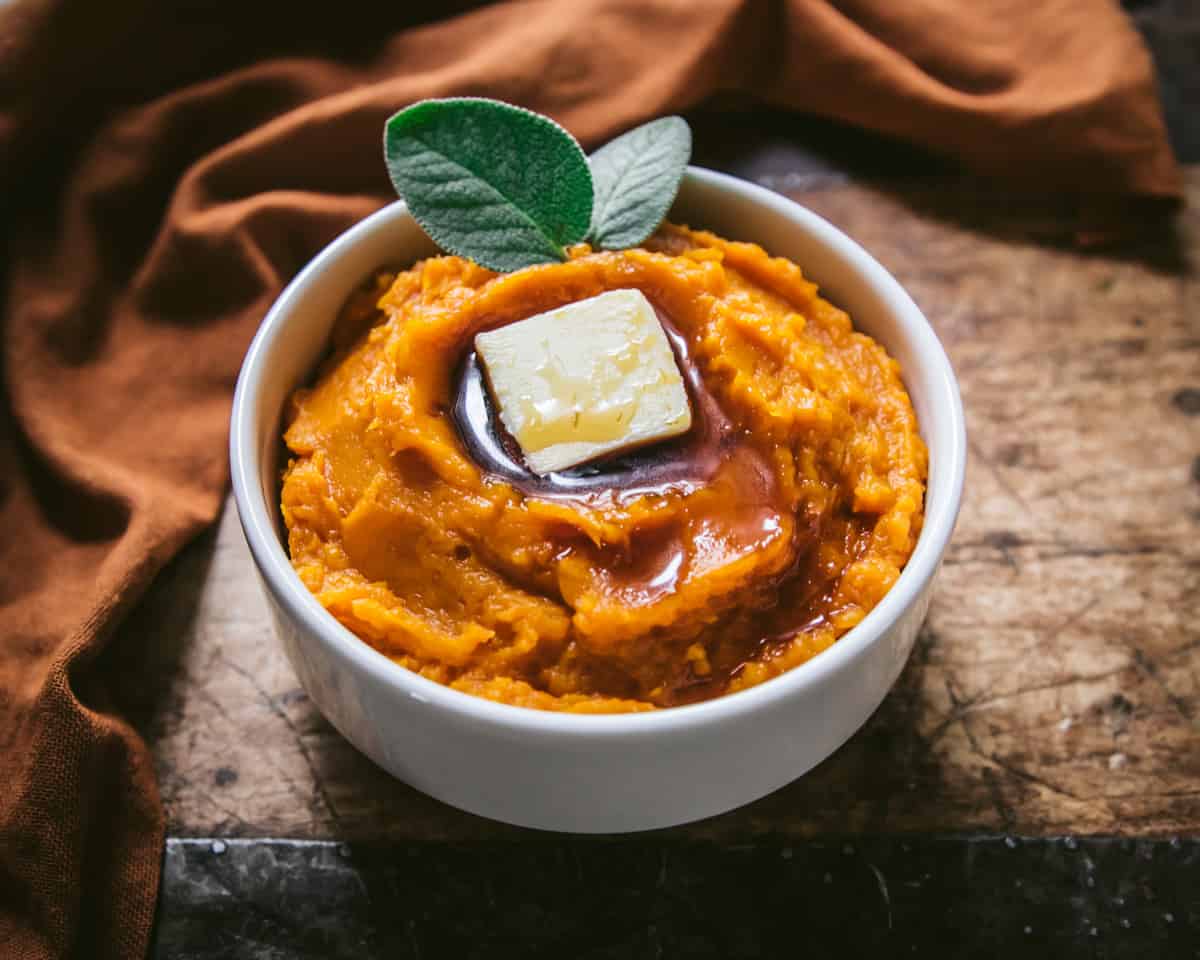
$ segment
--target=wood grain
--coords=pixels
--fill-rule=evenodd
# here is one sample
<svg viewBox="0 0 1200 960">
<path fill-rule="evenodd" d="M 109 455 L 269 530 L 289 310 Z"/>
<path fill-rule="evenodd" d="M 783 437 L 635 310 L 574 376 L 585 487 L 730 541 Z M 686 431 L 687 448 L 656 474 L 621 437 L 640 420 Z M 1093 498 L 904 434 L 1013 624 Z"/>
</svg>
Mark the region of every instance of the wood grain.
<svg viewBox="0 0 1200 960">
<path fill-rule="evenodd" d="M 815 772 L 753 806 L 679 831 L 731 840 L 771 831 L 796 835 L 988 830 L 1032 834 L 1077 833 L 1154 834 L 1200 831 L 1200 215 L 1200 166 L 1188 169 L 1190 206 L 1172 233 L 1155 230 L 1102 254 L 1062 245 L 1055 210 L 1015 211 L 968 183 L 936 180 L 877 186 L 797 178 L 812 188 L 793 195 L 861 241 L 907 286 L 946 344 L 964 389 L 971 452 L 964 508 L 918 648 L 895 690 L 865 728 Z M 130 681 L 123 697 L 152 744 L 172 834 L 387 839 L 490 836 L 510 829 L 444 807 L 382 773 L 331 730 L 300 688 L 275 639 L 232 506 L 216 530 L 188 549 L 162 576 L 113 649 Z"/>
</svg>

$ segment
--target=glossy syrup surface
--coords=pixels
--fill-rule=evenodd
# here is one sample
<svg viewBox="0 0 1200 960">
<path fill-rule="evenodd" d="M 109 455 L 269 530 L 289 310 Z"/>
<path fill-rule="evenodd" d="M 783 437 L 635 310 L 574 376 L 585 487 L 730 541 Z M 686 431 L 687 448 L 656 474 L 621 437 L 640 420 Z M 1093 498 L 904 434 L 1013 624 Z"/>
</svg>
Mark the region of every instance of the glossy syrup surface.
<svg viewBox="0 0 1200 960">
<path fill-rule="evenodd" d="M 739 432 L 708 389 L 689 353 L 687 341 L 662 312 L 657 310 L 687 388 L 693 416 L 693 427 L 684 435 L 541 477 L 526 467 L 519 446 L 500 420 L 477 354 L 470 348 L 460 365 L 452 413 L 456 428 L 473 460 L 488 474 L 507 482 L 527 494 L 547 498 L 589 501 L 599 496 L 632 499 L 642 495 L 673 492 L 685 494 L 709 482 L 739 442 Z"/>
<path fill-rule="evenodd" d="M 604 592 L 633 609 L 659 603 L 677 591 L 688 577 L 769 545 L 780 535 L 783 512 L 791 514 L 790 564 L 744 595 L 748 606 L 726 615 L 720 644 L 710 645 L 710 663 L 701 675 L 690 661 L 681 665 L 659 702 L 665 705 L 693 702 L 721 694 L 749 661 L 774 655 L 798 636 L 827 626 L 827 596 L 837 579 L 820 568 L 817 547 L 821 539 L 822 517 L 802 508 L 795 515 L 784 501 L 772 464 L 740 426 L 731 420 L 707 386 L 683 336 L 661 309 L 656 308 L 689 394 L 694 424 L 687 434 L 544 477 L 525 467 L 519 446 L 498 417 L 478 356 L 470 349 L 460 365 L 452 413 L 458 432 L 473 459 L 487 475 L 503 480 L 529 496 L 591 505 L 657 494 L 686 495 L 707 487 L 721 495 L 689 511 L 686 520 L 636 533 L 626 545 L 604 547 L 588 544 L 577 546 L 593 563 Z M 714 514 L 714 504 L 725 504 Z"/>
</svg>

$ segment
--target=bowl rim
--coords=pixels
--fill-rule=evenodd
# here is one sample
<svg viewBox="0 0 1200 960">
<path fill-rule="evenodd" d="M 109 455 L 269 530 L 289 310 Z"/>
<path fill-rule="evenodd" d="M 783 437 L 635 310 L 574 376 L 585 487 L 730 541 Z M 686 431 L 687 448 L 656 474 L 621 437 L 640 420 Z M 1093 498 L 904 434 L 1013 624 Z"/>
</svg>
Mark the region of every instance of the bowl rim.
<svg viewBox="0 0 1200 960">
<path fill-rule="evenodd" d="M 230 463 L 233 491 L 246 541 L 265 585 L 289 618 L 314 635 L 337 659 L 365 673 L 403 697 L 457 715 L 460 719 L 517 733 L 608 738 L 633 734 L 650 735 L 726 722 L 771 708 L 823 685 L 827 678 L 851 667 L 918 598 L 937 571 L 956 522 L 961 503 L 966 461 L 965 419 L 959 389 L 950 361 L 928 320 L 899 282 L 864 248 L 820 216 L 788 198 L 740 178 L 689 165 L 687 180 L 725 191 L 800 223 L 824 245 L 849 262 L 889 305 L 903 333 L 927 361 L 931 405 L 939 405 L 950 418 L 944 446 L 936 451 L 926 486 L 926 505 L 936 484 L 935 508 L 928 510 L 914 552 L 895 583 L 863 620 L 821 653 L 779 675 L 754 686 L 697 703 L 650 711 L 607 714 L 584 714 L 540 710 L 493 701 L 429 680 L 391 660 L 333 618 L 299 579 L 278 536 L 274 516 L 260 490 L 261 446 L 254 428 L 265 366 L 282 341 L 287 317 L 321 274 L 382 224 L 409 214 L 403 200 L 394 201 L 348 229 L 317 254 L 280 294 L 264 318 L 247 351 L 237 381 L 231 414 Z"/>
</svg>

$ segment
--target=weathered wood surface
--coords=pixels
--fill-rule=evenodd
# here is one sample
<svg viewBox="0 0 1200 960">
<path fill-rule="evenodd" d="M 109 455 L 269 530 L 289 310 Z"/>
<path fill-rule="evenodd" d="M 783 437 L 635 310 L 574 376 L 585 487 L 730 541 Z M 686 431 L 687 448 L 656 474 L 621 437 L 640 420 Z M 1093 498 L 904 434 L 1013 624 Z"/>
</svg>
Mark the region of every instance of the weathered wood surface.
<svg viewBox="0 0 1200 960">
<path fill-rule="evenodd" d="M 1176 237 L 1152 233 L 1107 253 L 1086 253 L 1056 242 L 1056 211 L 1032 220 L 962 184 L 923 181 L 884 188 L 788 175 L 773 181 L 861 241 L 908 287 L 947 345 L 964 390 L 971 452 L 964 508 L 928 620 L 908 669 L 875 717 L 845 747 L 808 777 L 747 808 L 681 831 L 730 840 L 769 831 L 794 834 L 970 831 L 1146 833 L 1200 833 L 1200 214 L 1200 166 L 1189 169 L 1190 210 L 1181 216 Z M 114 653 L 128 659 L 129 699 L 153 748 L 172 834 L 402 839 L 493 835 L 508 829 L 444 807 L 382 773 L 338 736 L 309 702 L 281 654 L 231 505 L 216 531 L 191 547 L 160 579 Z"/>
</svg>

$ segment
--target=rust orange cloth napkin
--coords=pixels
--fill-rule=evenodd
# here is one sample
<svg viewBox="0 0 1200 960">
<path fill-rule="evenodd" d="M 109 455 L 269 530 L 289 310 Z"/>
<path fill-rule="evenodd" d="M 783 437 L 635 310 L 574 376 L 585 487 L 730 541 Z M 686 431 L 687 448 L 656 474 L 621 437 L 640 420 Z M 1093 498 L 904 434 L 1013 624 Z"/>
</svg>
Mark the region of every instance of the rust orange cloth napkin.
<svg viewBox="0 0 1200 960">
<path fill-rule="evenodd" d="M 114 707 L 106 650 L 115 642 L 149 645 L 155 636 L 123 637 L 121 619 L 162 565 L 216 515 L 226 483 L 226 424 L 231 391 L 244 349 L 280 286 L 333 236 L 390 198 L 379 145 L 386 116 L 416 99 L 464 93 L 504 98 L 552 114 L 590 146 L 646 118 L 688 108 L 719 92 L 745 95 L 772 105 L 832 117 L 950 153 L 977 171 L 1072 191 L 1173 197 L 1180 181 L 1163 129 L 1148 54 L 1113 0 L 536 0 L 491 4 L 342 2 L 318 6 L 267 2 L 9 0 L 0 6 L 0 230 L 3 236 L 3 405 L 0 423 L 0 954 L 6 957 L 140 957 L 146 949 L 155 903 L 164 820 L 147 745 Z"/>
</svg>

